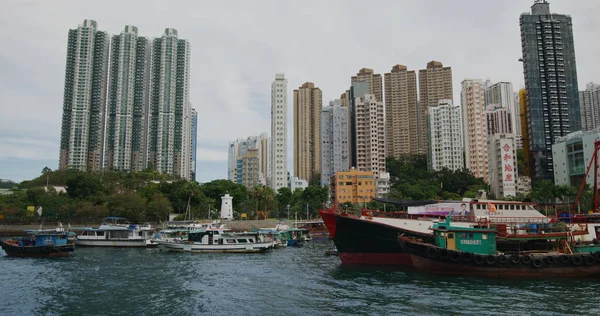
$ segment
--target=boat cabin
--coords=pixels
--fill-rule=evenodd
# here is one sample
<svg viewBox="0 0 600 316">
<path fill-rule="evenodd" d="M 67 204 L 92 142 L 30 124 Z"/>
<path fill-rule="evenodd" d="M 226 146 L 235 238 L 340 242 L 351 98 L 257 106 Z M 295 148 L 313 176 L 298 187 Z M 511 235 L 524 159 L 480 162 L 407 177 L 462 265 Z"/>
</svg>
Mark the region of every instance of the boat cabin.
<svg viewBox="0 0 600 316">
<path fill-rule="evenodd" d="M 201 230 L 197 230 L 195 231 L 191 231 L 188 235 L 188 241 L 191 243 L 196 243 L 210 245 L 238 244 L 253 244 L 260 241 L 257 233 L 237 234 L 229 233 L 225 233 L 221 230 L 207 230 L 209 231 Z"/>
<path fill-rule="evenodd" d="M 58 232 L 54 230 L 49 230 L 47 231 L 26 231 L 26 236 L 22 240 L 20 246 L 33 246 L 37 247 L 50 246 L 62 246 L 67 245 L 68 241 L 68 235 L 64 232 Z"/>
<path fill-rule="evenodd" d="M 452 226 L 450 222 L 450 216 L 448 216 L 444 222 L 435 223 L 432 228 L 433 232 L 435 245 L 441 248 L 466 252 L 470 252 L 478 254 L 491 255 L 496 253 L 496 230 L 492 228 L 464 227 Z"/>
</svg>

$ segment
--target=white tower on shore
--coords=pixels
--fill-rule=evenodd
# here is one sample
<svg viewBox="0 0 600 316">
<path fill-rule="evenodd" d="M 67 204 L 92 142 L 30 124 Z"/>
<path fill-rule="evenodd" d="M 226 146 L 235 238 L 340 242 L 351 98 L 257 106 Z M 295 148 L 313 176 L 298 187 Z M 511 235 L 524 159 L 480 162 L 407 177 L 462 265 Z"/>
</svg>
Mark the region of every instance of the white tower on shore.
<svg viewBox="0 0 600 316">
<path fill-rule="evenodd" d="M 225 194 L 225 195 L 221 197 L 222 201 L 221 210 L 221 219 L 229 219 L 229 220 L 233 219 L 232 202 L 233 197 L 228 194 Z"/>
</svg>

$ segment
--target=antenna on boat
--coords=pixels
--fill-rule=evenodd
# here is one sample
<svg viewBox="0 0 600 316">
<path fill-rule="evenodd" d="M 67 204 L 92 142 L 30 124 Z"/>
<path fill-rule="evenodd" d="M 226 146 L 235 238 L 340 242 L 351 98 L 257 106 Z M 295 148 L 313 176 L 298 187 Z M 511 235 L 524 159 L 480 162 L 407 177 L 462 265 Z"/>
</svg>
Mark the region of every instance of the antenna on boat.
<svg viewBox="0 0 600 316">
<path fill-rule="evenodd" d="M 593 164 L 594 168 L 594 181 L 593 204 L 593 212 L 596 213 L 598 212 L 598 151 L 600 147 L 600 140 L 596 140 L 594 143 L 594 151 L 592 157 L 588 166 L 584 177 L 581 184 L 577 197 L 573 206 L 572 205 L 571 214 L 575 214 L 574 213 L 579 201 L 579 199 L 585 186 L 588 175 Z"/>
</svg>

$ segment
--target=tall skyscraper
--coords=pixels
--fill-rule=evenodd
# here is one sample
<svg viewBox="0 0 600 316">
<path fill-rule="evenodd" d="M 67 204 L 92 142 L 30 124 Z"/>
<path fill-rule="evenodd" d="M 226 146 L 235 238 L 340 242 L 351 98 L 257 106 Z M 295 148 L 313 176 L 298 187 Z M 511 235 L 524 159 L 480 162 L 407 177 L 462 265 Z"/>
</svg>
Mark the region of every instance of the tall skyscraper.
<svg viewBox="0 0 600 316">
<path fill-rule="evenodd" d="M 98 30 L 96 21 L 90 20 L 85 20 L 78 28 L 69 30 L 66 62 L 65 81 L 59 164 L 60 169 L 74 168 L 83 171 L 96 171 L 102 168 L 104 141 L 105 109 L 109 50 L 109 34 Z"/>
<path fill-rule="evenodd" d="M 466 168 L 476 177 L 487 181 L 487 134 L 486 117 L 484 101 L 484 90 L 482 80 L 476 79 L 466 79 L 461 82 L 462 90 L 461 89 L 462 108 L 462 116 L 464 120 L 464 145 L 466 164 Z"/>
<path fill-rule="evenodd" d="M 132 171 L 141 171 L 147 167 L 147 122 L 149 95 L 150 49 L 151 42 L 146 38 L 138 35 L 138 28 L 129 24 L 121 34 L 112 37 L 110 77 L 108 92 L 106 146 L 104 158 L 104 167 L 108 169 Z"/>
<path fill-rule="evenodd" d="M 294 121 L 293 129 L 294 133 L 294 175 L 299 178 L 310 182 L 313 176 L 319 174 L 320 164 L 320 143 L 319 139 L 320 135 L 320 115 L 322 107 L 322 91 L 311 82 L 306 82 L 298 89 L 293 91 Z"/>
<path fill-rule="evenodd" d="M 428 109 L 427 123 L 428 153 L 428 168 L 431 170 L 441 170 L 443 167 L 451 170 L 459 170 L 464 168 L 462 133 L 462 126 L 459 106 L 453 104 L 451 99 L 443 99 L 439 101 L 437 106 L 430 106 Z"/>
<path fill-rule="evenodd" d="M 345 171 L 349 170 L 348 139 L 348 108 L 341 106 L 341 100 L 335 100 L 330 102 L 328 107 L 322 107 L 320 124 L 321 122 L 320 134 L 321 152 L 320 167 L 321 179 L 320 183 L 324 186 L 329 185 L 330 179 L 332 175 L 339 171 Z"/>
<path fill-rule="evenodd" d="M 240 138 L 229 144 L 228 159 L 228 179 L 234 182 L 242 184 L 242 180 L 245 176 L 243 173 L 243 157 L 251 151 L 256 151 L 247 157 L 253 158 L 256 156 L 258 167 L 257 180 L 259 184 L 266 185 L 269 173 L 270 148 L 271 144 L 267 133 L 262 133 L 257 136 L 252 136 L 245 138 Z"/>
<path fill-rule="evenodd" d="M 381 74 L 375 74 L 373 70 L 368 68 L 363 68 L 359 70 L 356 76 L 351 76 L 351 81 L 352 85 L 359 82 L 362 83 L 366 83 L 368 86 L 368 92 L 366 93 L 374 94 L 378 102 L 383 102 L 383 87 Z M 355 97 L 359 97 L 363 95 L 359 95 Z"/>
<path fill-rule="evenodd" d="M 163 36 L 153 41 L 152 48 L 152 57 L 149 129 L 149 161 L 157 171 L 189 179 L 191 163 L 191 110 L 189 98 L 190 43 L 186 40 L 178 38 L 177 29 L 167 28 Z"/>
<path fill-rule="evenodd" d="M 191 118 L 192 116 L 191 125 L 191 134 L 192 132 L 191 139 L 191 156 L 192 154 L 191 161 L 191 174 L 190 178 L 192 181 L 196 181 L 196 172 L 197 144 L 197 130 L 198 114 L 196 110 L 192 108 L 191 111 Z"/>
<path fill-rule="evenodd" d="M 276 74 L 271 86 L 271 138 L 272 142 L 271 149 L 272 156 L 271 161 L 272 165 L 271 170 L 271 186 L 276 193 L 281 187 L 287 187 L 288 178 L 287 159 L 287 81 L 284 74 Z"/>
<path fill-rule="evenodd" d="M 586 85 L 586 90 L 579 92 L 580 109 L 581 115 L 582 126 L 582 130 L 587 131 L 594 129 L 600 126 L 600 85 L 591 82 Z"/>
<path fill-rule="evenodd" d="M 537 0 L 531 8 L 531 13 L 524 13 L 520 17 L 523 68 L 524 72 L 528 118 L 530 155 L 533 179 L 553 179 L 553 170 L 552 145 L 557 138 L 581 129 L 581 120 L 572 24 L 571 17 L 567 15 L 550 13 L 549 4 L 544 0 Z"/>
<path fill-rule="evenodd" d="M 443 67 L 442 63 L 438 61 L 430 61 L 424 69 L 419 70 L 419 100 L 416 120 L 418 132 L 417 139 L 418 153 L 423 154 L 428 153 L 427 146 L 427 123 L 428 107 L 437 107 L 440 100 L 445 100 L 449 99 L 453 102 L 452 72 L 451 67 Z"/>
<path fill-rule="evenodd" d="M 359 171 L 372 171 L 377 177 L 386 170 L 385 141 L 385 126 L 383 102 L 377 100 L 375 94 L 365 94 L 355 99 L 356 113 L 356 152 L 357 164 L 356 169 Z"/>
<path fill-rule="evenodd" d="M 417 77 L 415 71 L 407 71 L 407 67 L 403 65 L 396 65 L 392 67 L 391 72 L 384 74 L 385 88 L 385 106 L 386 120 L 385 124 L 386 136 L 386 157 L 399 157 L 405 154 L 418 154 L 418 138 L 419 132 L 417 122 L 417 106 L 418 102 L 417 85 Z"/>
</svg>

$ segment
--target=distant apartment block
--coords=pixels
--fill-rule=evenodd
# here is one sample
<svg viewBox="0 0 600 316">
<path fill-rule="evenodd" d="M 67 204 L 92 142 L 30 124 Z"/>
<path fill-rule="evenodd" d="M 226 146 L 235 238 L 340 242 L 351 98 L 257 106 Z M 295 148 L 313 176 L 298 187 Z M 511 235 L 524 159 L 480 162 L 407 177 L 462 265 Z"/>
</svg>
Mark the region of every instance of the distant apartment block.
<svg viewBox="0 0 600 316">
<path fill-rule="evenodd" d="M 512 134 L 513 128 L 512 124 L 513 122 L 512 117 L 512 113 L 507 109 L 498 105 L 493 104 L 488 106 L 486 111 L 487 123 L 487 135 L 502 134 Z"/>
<path fill-rule="evenodd" d="M 423 154 L 428 153 L 427 144 L 428 144 L 427 135 L 427 117 L 429 107 L 437 107 L 440 100 L 453 100 L 452 71 L 451 67 L 444 67 L 442 63 L 438 61 L 432 61 L 427 64 L 426 69 L 419 70 L 419 102 L 417 106 L 417 128 L 419 132 L 417 136 L 418 148 L 418 153 Z"/>
<path fill-rule="evenodd" d="M 307 188 L 308 186 L 308 181 L 303 179 L 298 178 L 298 177 L 293 176 L 288 178 L 288 188 L 293 192 L 298 189 L 303 190 Z"/>
<path fill-rule="evenodd" d="M 84 20 L 78 28 L 69 30 L 67 48 L 66 64 L 61 135 L 59 165 L 60 169 L 75 169 L 83 171 L 99 171 L 102 167 L 103 161 L 105 113 L 109 58 L 109 34 L 98 30 L 97 22 L 92 20 Z"/>
<path fill-rule="evenodd" d="M 190 45 L 187 40 L 179 39 L 177 30 L 167 27 L 162 37 L 154 40 L 152 44 L 152 60 L 150 98 L 149 135 L 149 161 L 157 171 L 187 179 L 191 176 L 191 109 L 189 100 L 190 50 Z"/>
<path fill-rule="evenodd" d="M 113 35 L 111 49 L 110 78 L 108 91 L 106 144 L 104 166 L 107 169 L 129 171 L 141 171 L 147 167 L 148 104 L 149 100 L 151 53 L 151 42 L 147 37 L 138 36 L 138 28 L 129 24 L 120 35 Z"/>
<path fill-rule="evenodd" d="M 271 178 L 270 180 L 272 189 L 277 192 L 281 188 L 287 186 L 287 176 L 288 172 L 287 167 L 287 81 L 284 74 L 276 74 L 271 86 L 271 139 L 272 143 L 271 148 Z"/>
<path fill-rule="evenodd" d="M 385 142 L 385 135 L 384 112 L 383 103 L 376 100 L 376 96 L 372 94 L 366 94 L 356 99 L 355 103 L 356 107 L 356 150 L 357 164 L 356 169 L 359 171 L 372 171 L 376 177 L 382 172 L 386 171 Z"/>
<path fill-rule="evenodd" d="M 487 138 L 486 113 L 484 98 L 484 89 L 482 80 L 476 79 L 466 79 L 461 82 L 462 90 L 461 89 L 462 110 L 462 117 L 464 121 L 464 143 L 466 168 L 476 177 L 487 181 L 488 164 L 487 153 Z"/>
<path fill-rule="evenodd" d="M 197 148 L 198 117 L 198 113 L 195 109 L 191 108 L 191 173 L 190 179 L 193 181 L 196 181 L 196 176 Z M 191 107 L 191 103 L 190 106 Z"/>
<path fill-rule="evenodd" d="M 259 149 L 255 148 L 250 148 L 246 154 L 241 157 L 241 174 L 240 172 L 241 179 L 240 183 L 250 189 L 262 184 L 260 181 L 260 168 L 259 153 Z"/>
<path fill-rule="evenodd" d="M 520 149 L 521 139 L 521 126 L 519 117 L 520 107 L 518 100 L 518 94 L 514 92 L 512 84 L 509 82 L 501 82 L 493 83 L 488 80 L 484 84 L 484 96 L 486 109 L 491 106 L 504 108 L 510 113 L 512 130 L 507 133 L 514 133 L 517 145 Z"/>
<path fill-rule="evenodd" d="M 368 68 L 362 68 L 356 75 L 351 77 L 351 82 L 353 86 L 356 83 L 363 83 L 367 84 L 368 90 L 364 93 L 373 94 L 378 102 L 383 102 L 383 87 L 381 74 L 375 74 L 373 70 Z M 354 97 L 359 97 L 363 94 L 359 94 Z"/>
<path fill-rule="evenodd" d="M 417 113 L 418 107 L 417 76 L 415 71 L 408 71 L 406 66 L 402 65 L 396 65 L 392 67 L 391 72 L 384 74 L 385 88 L 385 108 L 386 118 L 385 122 L 386 138 L 386 157 L 399 157 L 405 154 L 419 154 L 418 137 L 419 134 Z"/>
<path fill-rule="evenodd" d="M 261 185 L 267 185 L 268 171 L 270 155 L 270 139 L 266 133 L 263 133 L 257 136 L 251 136 L 247 138 L 241 138 L 229 144 L 228 155 L 228 179 L 232 181 L 240 184 L 244 183 L 243 179 L 255 179 L 255 175 L 245 175 L 244 171 L 251 170 L 243 168 L 243 158 L 252 151 L 251 155 L 247 156 L 248 159 L 252 158 L 252 159 L 256 158 L 257 168 L 257 183 Z M 255 172 L 253 168 L 251 172 Z M 249 180 L 245 182 L 250 183 Z"/>
<path fill-rule="evenodd" d="M 428 168 L 431 170 L 440 170 L 444 168 L 452 170 L 459 170 L 464 168 L 462 126 L 459 106 L 453 104 L 451 99 L 443 99 L 439 101 L 437 106 L 430 106 L 429 109 L 427 129 L 428 149 Z"/>
<path fill-rule="evenodd" d="M 319 174 L 320 164 L 320 115 L 322 107 L 322 91 L 311 82 L 306 82 L 300 88 L 293 91 L 294 122 L 293 126 L 294 136 L 294 175 L 310 182 L 313 176 Z"/>
<path fill-rule="evenodd" d="M 349 170 L 348 121 L 348 108 L 341 106 L 340 100 L 335 100 L 330 102 L 328 107 L 323 107 L 321 111 L 321 116 L 320 120 L 321 126 L 320 131 L 321 133 L 320 140 L 321 153 L 320 164 L 321 162 L 320 171 L 321 178 L 320 183 L 324 186 L 329 185 L 330 178 L 336 172 Z"/>
<path fill-rule="evenodd" d="M 587 131 L 595 129 L 600 126 L 600 85 L 591 82 L 586 85 L 586 90 L 582 91 L 579 91 L 579 95 L 580 109 L 582 125 L 582 130 Z"/>
</svg>

